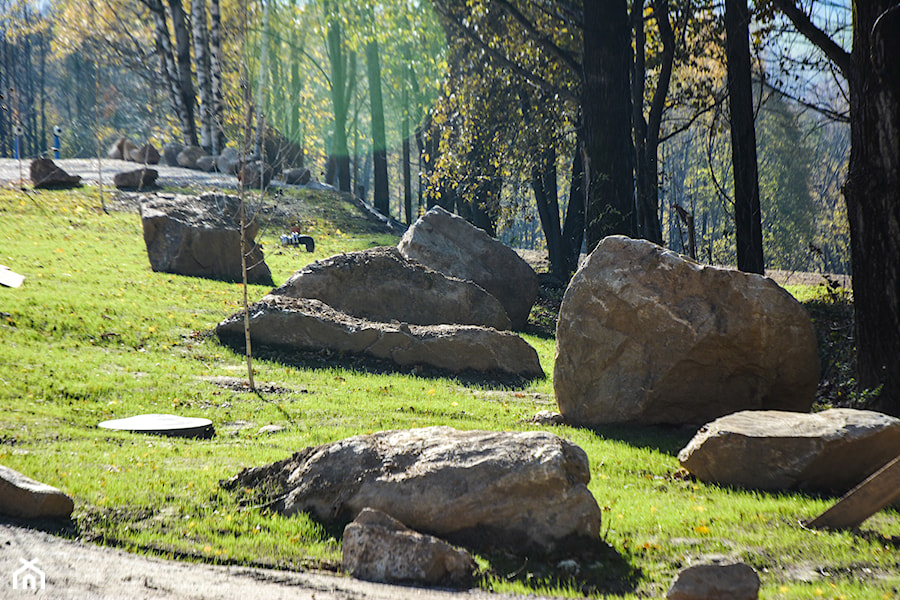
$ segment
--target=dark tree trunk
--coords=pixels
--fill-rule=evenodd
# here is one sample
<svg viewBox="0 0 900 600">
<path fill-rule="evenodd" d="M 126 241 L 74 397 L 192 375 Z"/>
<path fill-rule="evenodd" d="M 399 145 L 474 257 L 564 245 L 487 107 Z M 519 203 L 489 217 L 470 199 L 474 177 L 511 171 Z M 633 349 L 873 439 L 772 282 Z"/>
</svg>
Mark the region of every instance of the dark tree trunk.
<svg viewBox="0 0 900 600">
<path fill-rule="evenodd" d="M 389 198 L 384 111 L 381 82 L 381 71 L 378 41 L 370 41 L 366 46 L 367 75 L 369 87 L 373 153 L 373 168 L 374 172 L 373 201 L 375 209 L 386 216 L 390 216 L 390 203 Z"/>
<path fill-rule="evenodd" d="M 851 55 L 855 69 L 850 81 L 851 148 L 848 179 L 843 190 L 847 205 L 850 230 L 858 361 L 858 385 L 864 389 L 882 389 L 872 407 L 900 417 L 900 75 L 895 61 L 900 52 L 900 7 L 892 0 L 859 0 L 854 3 L 854 40 Z"/>
<path fill-rule="evenodd" d="M 209 56 L 212 99 L 212 124 L 214 128 L 212 132 L 213 153 L 220 153 L 225 148 L 226 142 L 224 130 L 224 101 L 222 75 L 221 13 L 219 0 L 209 0 L 209 36 L 210 52 Z"/>
<path fill-rule="evenodd" d="M 583 26 L 584 43 L 582 101 L 586 210 L 586 237 L 589 251 L 593 249 L 600 240 L 609 235 L 620 234 L 637 237 L 637 227 L 634 198 L 633 161 L 634 153 L 631 134 L 632 105 L 630 91 L 630 74 L 632 61 L 631 39 L 626 0 L 596 0 L 584 3 Z"/>
<path fill-rule="evenodd" d="M 741 271 L 763 274 L 764 270 L 758 176 L 751 77 L 749 38 L 749 21 L 750 17 L 747 0 L 725 0 L 725 13 L 727 80 L 729 99 L 733 174 L 734 180 L 734 204 L 737 260 L 738 267 Z"/>
<path fill-rule="evenodd" d="M 558 197 L 557 186 L 556 150 L 551 147 L 544 152 L 540 159 L 539 164 L 532 169 L 532 184 L 539 216 L 546 243 L 552 276 L 562 280 L 565 276 L 565 268 L 561 243 L 562 239 L 560 225 Z"/>
<path fill-rule="evenodd" d="M 577 269 L 585 231 L 585 208 L 583 187 L 584 179 L 582 151 L 579 143 L 576 147 L 573 159 L 569 198 L 561 236 L 561 247 L 566 279 Z"/>
<path fill-rule="evenodd" d="M 187 129 L 183 132 L 187 142 L 193 145 L 198 145 L 198 138 L 196 129 L 194 108 L 195 100 L 195 92 L 193 87 L 190 34 L 185 13 L 181 0 L 169 0 L 170 10 L 175 41 L 175 47 L 178 82 L 178 89 L 184 113 L 183 118 L 183 124 Z"/>
</svg>

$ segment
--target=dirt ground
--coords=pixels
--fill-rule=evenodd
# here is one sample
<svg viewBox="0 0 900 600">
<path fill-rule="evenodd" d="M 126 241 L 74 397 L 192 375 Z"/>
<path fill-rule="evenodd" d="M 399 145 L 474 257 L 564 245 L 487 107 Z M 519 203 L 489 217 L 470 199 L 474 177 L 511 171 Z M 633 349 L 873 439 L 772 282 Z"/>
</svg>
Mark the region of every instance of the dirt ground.
<svg viewBox="0 0 900 600">
<path fill-rule="evenodd" d="M 235 566 L 220 566 L 172 561 L 146 557 L 71 540 L 0 520 L 0 598 L 31 597 L 31 591 L 23 589 L 24 578 L 31 573 L 37 586 L 37 598 L 59 600 L 193 600 L 204 599 L 231 600 L 450 600 L 512 600 L 513 596 L 477 591 L 450 591 L 377 584 L 337 575 L 308 572 L 291 572 Z M 40 588 L 40 573 L 44 574 L 44 586 Z"/>
</svg>

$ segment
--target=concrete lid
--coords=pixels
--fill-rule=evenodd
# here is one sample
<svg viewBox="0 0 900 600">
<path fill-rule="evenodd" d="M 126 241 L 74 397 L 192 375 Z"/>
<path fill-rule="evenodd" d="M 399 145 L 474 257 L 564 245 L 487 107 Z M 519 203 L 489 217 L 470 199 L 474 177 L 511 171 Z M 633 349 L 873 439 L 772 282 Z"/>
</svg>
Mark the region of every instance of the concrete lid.
<svg viewBox="0 0 900 600">
<path fill-rule="evenodd" d="M 139 433 L 181 437 L 210 438 L 215 434 L 211 419 L 192 417 L 184 417 L 166 414 L 144 414 L 125 418 L 106 421 L 97 424 L 101 428 Z"/>
</svg>

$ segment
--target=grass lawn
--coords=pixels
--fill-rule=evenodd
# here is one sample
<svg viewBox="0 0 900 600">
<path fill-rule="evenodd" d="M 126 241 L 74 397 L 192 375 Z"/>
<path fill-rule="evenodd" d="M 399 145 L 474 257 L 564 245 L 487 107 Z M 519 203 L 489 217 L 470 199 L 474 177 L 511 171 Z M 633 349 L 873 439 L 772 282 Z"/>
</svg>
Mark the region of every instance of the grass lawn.
<svg viewBox="0 0 900 600">
<path fill-rule="evenodd" d="M 286 518 L 241 502 L 243 492 L 225 492 L 218 483 L 243 469 L 281 459 L 306 446 L 379 430 L 437 425 L 467 429 L 526 430 L 537 427 L 526 422 L 537 411 L 555 408 L 552 390 L 554 340 L 542 335 L 524 335 L 539 353 L 547 378 L 512 387 L 493 382 L 375 372 L 313 356 L 288 362 L 263 354 L 254 362 L 260 396 L 233 383 L 247 374 L 245 358 L 220 345 L 210 332 L 216 323 L 240 309 L 241 286 L 150 271 L 137 211 L 101 210 L 96 188 L 62 192 L 0 191 L 0 262 L 27 277 L 21 289 L 0 288 L 0 463 L 69 492 L 77 502 L 69 535 L 142 552 L 200 561 L 336 570 L 340 562 L 341 532 L 302 517 Z M 675 455 L 694 433 L 683 429 L 609 427 L 592 431 L 562 426 L 551 430 L 586 449 L 592 468 L 591 490 L 603 510 L 603 539 L 595 546 L 527 560 L 504 556 L 478 556 L 486 589 L 567 596 L 661 597 L 679 568 L 715 554 L 749 562 L 762 576 L 762 598 L 894 598 L 900 595 L 900 518 L 895 510 L 878 513 L 857 532 L 814 532 L 800 524 L 823 511 L 836 500 L 797 494 L 767 494 L 721 488 L 693 481 L 681 472 Z M 268 224 L 260 237 L 276 283 L 309 262 L 338 252 L 395 243 L 397 239 L 380 233 L 347 203 L 327 194 L 266 199 Z M 98 430 L 97 422 L 140 413 L 165 413 L 212 418 L 218 435 L 209 440 L 183 440 Z M 280 247 L 278 236 L 293 222 L 316 238 L 316 252 Z M 250 286 L 250 301 L 260 298 L 269 288 Z M 283 426 L 278 433 L 260 433 L 265 425 Z M 826 301 L 811 293 L 810 302 Z"/>
</svg>

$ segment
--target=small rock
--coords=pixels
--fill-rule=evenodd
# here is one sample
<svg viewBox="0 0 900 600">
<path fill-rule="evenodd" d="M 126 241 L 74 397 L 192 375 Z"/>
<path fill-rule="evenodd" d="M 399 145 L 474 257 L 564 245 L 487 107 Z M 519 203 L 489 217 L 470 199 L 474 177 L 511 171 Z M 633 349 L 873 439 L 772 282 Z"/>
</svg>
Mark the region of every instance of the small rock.
<svg viewBox="0 0 900 600">
<path fill-rule="evenodd" d="M 114 160 L 129 160 L 132 151 L 138 149 L 137 145 L 132 142 L 126 137 L 122 136 L 110 147 L 107 153 L 107 158 Z"/>
<path fill-rule="evenodd" d="M 185 168 L 193 169 L 197 169 L 197 160 L 206 155 L 206 152 L 201 148 L 197 146 L 187 146 L 179 152 L 176 159 L 178 166 Z"/>
<path fill-rule="evenodd" d="M 285 170 L 282 175 L 284 182 L 291 185 L 305 185 L 309 183 L 311 179 L 311 173 L 309 169 L 300 167 L 302 168 L 293 168 Z"/>
<path fill-rule="evenodd" d="M 280 432 L 284 430 L 284 427 L 279 425 L 271 424 L 260 427 L 257 433 L 260 434 L 272 434 Z"/>
<path fill-rule="evenodd" d="M 235 149 L 227 146 L 216 159 L 216 167 L 219 172 L 236 175 L 241 162 L 240 153 Z"/>
<path fill-rule="evenodd" d="M 686 568 L 679 572 L 666 595 L 666 600 L 757 600 L 760 586 L 759 577 L 752 567 L 744 563 L 733 564 L 714 564 L 698 565 Z"/>
<path fill-rule="evenodd" d="M 461 587 L 471 585 L 476 566 L 471 554 L 465 550 L 454 547 L 439 538 L 414 531 L 383 512 L 365 507 L 353 522 L 344 529 L 342 549 L 342 569 L 354 577 L 375 582 Z"/>
<path fill-rule="evenodd" d="M 115 174 L 113 180 L 116 188 L 126 190 L 134 190 L 145 189 L 153 187 L 158 177 L 158 171 L 154 169 L 150 169 L 144 168 Z"/>
<path fill-rule="evenodd" d="M 165 161 L 168 166 L 176 167 L 180 166 L 177 159 L 178 155 L 184 148 L 183 144 L 176 142 L 169 142 L 163 146 L 163 156 Z"/>
<path fill-rule="evenodd" d="M 150 142 L 139 148 L 133 149 L 127 156 L 127 160 L 130 160 L 134 162 L 154 165 L 160 163 L 160 153 Z"/>
<path fill-rule="evenodd" d="M 31 479 L 13 469 L 0 465 L 0 514 L 16 518 L 30 519 L 47 518 L 69 518 L 74 508 L 74 501 L 59 489 Z"/>
<path fill-rule="evenodd" d="M 212 172 L 216 170 L 216 159 L 212 156 L 207 155 L 201 157 L 197 159 L 196 164 L 196 168 L 201 171 L 208 172 Z"/>
<path fill-rule="evenodd" d="M 552 411 L 545 411 L 538 411 L 529 422 L 538 425 L 561 425 L 565 423 L 565 419 L 560 413 Z"/>
</svg>

